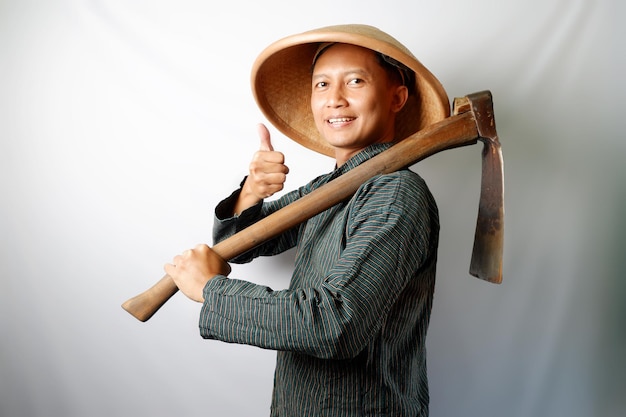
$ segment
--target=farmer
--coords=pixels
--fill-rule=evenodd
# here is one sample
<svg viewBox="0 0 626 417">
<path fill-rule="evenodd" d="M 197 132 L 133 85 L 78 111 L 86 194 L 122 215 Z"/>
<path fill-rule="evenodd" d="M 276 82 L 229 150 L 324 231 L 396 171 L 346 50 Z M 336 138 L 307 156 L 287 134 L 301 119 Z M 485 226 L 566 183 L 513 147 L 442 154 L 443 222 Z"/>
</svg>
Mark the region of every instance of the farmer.
<svg viewBox="0 0 626 417">
<path fill-rule="evenodd" d="M 271 416 L 428 416 L 428 389 L 425 342 L 433 298 L 439 229 L 437 205 L 421 177 L 407 168 L 394 173 L 376 176 L 363 184 L 352 198 L 335 206 L 231 261 L 244 264 L 261 255 L 275 255 L 296 246 L 295 266 L 288 290 L 275 290 L 243 280 L 227 278 L 231 267 L 204 244 L 177 256 L 164 268 L 185 295 L 202 304 L 199 322 L 201 337 L 251 345 L 278 351 L 271 411 Z M 281 153 L 273 150 L 267 128 L 260 126 L 261 149 L 255 153 L 241 188 L 217 205 L 215 212 L 214 238 L 217 243 L 345 173 L 393 145 L 397 141 L 449 115 L 448 97 L 435 77 L 397 40 L 371 26 L 347 25 L 319 29 L 286 38 L 270 46 L 258 58 L 253 69 L 253 86 L 256 99 L 267 118 L 281 131 L 305 147 L 335 158 L 334 170 L 272 201 L 264 200 L 282 189 L 288 171 Z"/>
</svg>

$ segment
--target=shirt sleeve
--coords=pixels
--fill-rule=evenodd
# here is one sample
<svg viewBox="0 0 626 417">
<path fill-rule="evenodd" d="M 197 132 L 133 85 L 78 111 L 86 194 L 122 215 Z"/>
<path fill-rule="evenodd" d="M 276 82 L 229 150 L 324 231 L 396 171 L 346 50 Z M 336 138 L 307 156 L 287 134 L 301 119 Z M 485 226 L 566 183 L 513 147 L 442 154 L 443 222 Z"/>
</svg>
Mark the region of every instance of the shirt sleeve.
<svg viewBox="0 0 626 417">
<path fill-rule="evenodd" d="M 438 220 L 434 201 L 423 183 L 401 180 L 396 176 L 386 176 L 361 188 L 355 197 L 345 234 L 345 244 L 340 256 L 326 269 L 319 284 L 277 291 L 268 287 L 240 280 L 217 277 L 207 283 L 204 289 L 205 300 L 200 316 L 200 329 L 202 337 L 252 345 L 269 349 L 294 351 L 324 358 L 347 358 L 356 356 L 383 326 L 410 280 L 419 278 L 420 272 L 435 261 L 438 230 Z"/>
<path fill-rule="evenodd" d="M 235 190 L 230 196 L 220 202 L 215 208 L 213 228 L 213 244 L 218 243 L 226 239 L 299 199 L 304 195 L 310 192 L 312 188 L 312 182 L 306 185 L 290 192 L 275 200 L 268 202 L 262 201 L 248 208 L 238 215 L 233 215 L 234 208 L 246 178 L 244 178 L 239 189 Z M 299 225 L 272 239 L 267 240 L 256 247 L 230 260 L 233 263 L 247 263 L 259 256 L 272 256 L 283 252 L 294 247 L 297 243 L 298 237 Z"/>
</svg>

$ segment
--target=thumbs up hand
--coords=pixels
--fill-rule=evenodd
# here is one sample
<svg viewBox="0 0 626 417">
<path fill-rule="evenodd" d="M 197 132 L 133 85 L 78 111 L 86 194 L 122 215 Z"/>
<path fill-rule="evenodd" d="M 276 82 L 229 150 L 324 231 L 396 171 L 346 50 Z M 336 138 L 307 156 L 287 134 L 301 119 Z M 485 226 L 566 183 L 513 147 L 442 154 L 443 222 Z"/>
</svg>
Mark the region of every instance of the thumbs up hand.
<svg viewBox="0 0 626 417">
<path fill-rule="evenodd" d="M 274 150 L 271 142 L 270 133 L 264 124 L 258 124 L 258 132 L 260 140 L 260 148 L 253 156 L 252 160 L 249 166 L 249 174 L 243 186 L 237 203 L 235 207 L 235 214 L 240 214 L 242 211 L 264 199 L 269 197 L 283 189 L 289 169 L 284 163 L 285 159 L 282 153 Z"/>
</svg>

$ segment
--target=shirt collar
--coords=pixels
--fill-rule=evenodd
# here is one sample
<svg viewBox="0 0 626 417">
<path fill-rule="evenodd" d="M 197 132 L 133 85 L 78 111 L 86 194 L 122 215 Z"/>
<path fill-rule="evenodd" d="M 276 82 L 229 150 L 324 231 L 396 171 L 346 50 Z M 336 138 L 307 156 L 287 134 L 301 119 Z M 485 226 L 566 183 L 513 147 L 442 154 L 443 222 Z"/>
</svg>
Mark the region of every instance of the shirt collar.
<svg viewBox="0 0 626 417">
<path fill-rule="evenodd" d="M 368 146 L 352 157 L 345 163 L 340 167 L 335 170 L 339 175 L 349 171 L 364 162 L 368 160 L 393 146 L 393 143 L 377 143 Z"/>
</svg>

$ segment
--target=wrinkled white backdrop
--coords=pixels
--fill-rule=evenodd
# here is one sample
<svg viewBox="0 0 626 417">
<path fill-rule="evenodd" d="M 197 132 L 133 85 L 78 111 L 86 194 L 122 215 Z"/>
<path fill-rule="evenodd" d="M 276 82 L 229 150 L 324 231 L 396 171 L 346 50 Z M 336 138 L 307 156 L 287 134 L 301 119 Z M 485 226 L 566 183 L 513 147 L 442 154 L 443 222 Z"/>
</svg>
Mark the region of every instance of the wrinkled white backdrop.
<svg viewBox="0 0 626 417">
<path fill-rule="evenodd" d="M 451 99 L 485 89 L 493 91 L 498 132 L 503 143 L 506 177 L 506 235 L 503 285 L 492 285 L 468 276 L 480 183 L 480 145 L 444 152 L 413 167 L 427 179 L 439 203 L 442 223 L 439 275 L 428 342 L 432 416 L 622 416 L 626 407 L 626 285 L 623 280 L 626 198 L 624 122 L 618 111 L 625 95 L 624 2 L 607 0 L 425 1 L 207 1 L 1 0 L 0 5 L 0 275 L 0 413 L 1 417 L 232 416 L 268 416 L 275 352 L 200 339 L 197 328 L 198 305 L 178 294 L 147 323 L 140 323 L 121 308 L 119 304 L 154 284 L 163 274 L 162 265 L 184 249 L 211 240 L 212 207 L 238 184 L 257 145 L 255 124 L 263 120 L 249 89 L 251 63 L 264 47 L 283 36 L 335 23 L 365 23 L 380 27 L 406 44 L 441 80 Z M 291 170 L 288 189 L 332 168 L 332 162 L 294 144 L 271 128 L 275 148 L 284 152 Z M 235 267 L 232 275 L 280 288 L 287 285 L 292 254 Z"/>
</svg>

